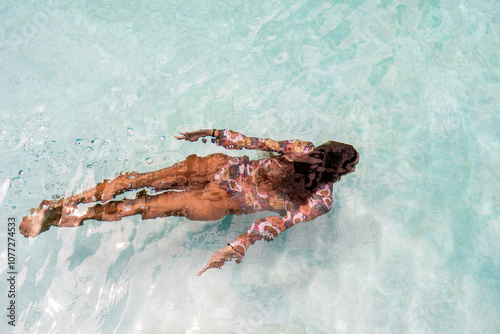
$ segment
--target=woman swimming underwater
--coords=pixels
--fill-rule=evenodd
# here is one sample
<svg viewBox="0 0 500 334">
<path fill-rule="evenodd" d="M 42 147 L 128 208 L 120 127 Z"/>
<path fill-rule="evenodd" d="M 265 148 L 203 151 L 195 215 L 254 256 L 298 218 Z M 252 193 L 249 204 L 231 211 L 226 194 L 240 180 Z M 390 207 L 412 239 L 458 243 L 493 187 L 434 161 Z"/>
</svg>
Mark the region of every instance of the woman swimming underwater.
<svg viewBox="0 0 500 334">
<path fill-rule="evenodd" d="M 360 156 L 352 145 L 331 141 L 316 147 L 310 142 L 295 140 L 277 141 L 246 136 L 230 130 L 199 130 L 192 132 L 187 132 L 175 137 L 180 140 L 196 141 L 201 137 L 211 136 L 216 144 L 227 149 L 250 149 L 274 152 L 278 155 L 258 160 L 249 160 L 248 156 L 234 157 L 219 153 L 201 157 L 190 155 L 183 161 L 158 171 L 143 173 L 132 172 L 121 174 L 112 180 L 106 180 L 87 191 L 56 201 L 44 200 L 31 216 L 24 217 L 19 228 L 24 236 L 34 237 L 52 227 L 74 227 L 82 225 L 85 220 L 119 221 L 122 217 L 141 214 L 143 220 L 161 217 L 180 216 L 199 221 L 217 220 L 229 215 L 249 214 L 259 211 L 279 212 L 280 217 L 272 216 L 256 220 L 250 228 L 225 247 L 215 252 L 205 268 L 200 271 L 198 275 L 211 268 L 220 268 L 226 261 L 234 259 L 239 263 L 250 245 L 261 239 L 270 241 L 287 229 L 299 223 L 311 220 L 328 212 L 332 205 L 332 187 L 341 177 L 354 171 Z M 148 194 L 146 190 L 139 191 L 135 199 L 111 200 L 125 191 L 148 188 L 158 194 Z M 78 210 L 77 205 L 101 201 L 85 211 Z"/>
</svg>

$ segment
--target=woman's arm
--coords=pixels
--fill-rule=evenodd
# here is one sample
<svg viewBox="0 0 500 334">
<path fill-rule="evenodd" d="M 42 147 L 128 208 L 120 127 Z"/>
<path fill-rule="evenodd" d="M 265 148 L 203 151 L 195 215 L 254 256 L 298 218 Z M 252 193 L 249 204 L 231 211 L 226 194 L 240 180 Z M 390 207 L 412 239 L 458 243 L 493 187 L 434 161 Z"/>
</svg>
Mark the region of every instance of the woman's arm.
<svg viewBox="0 0 500 334">
<path fill-rule="evenodd" d="M 314 147 L 313 143 L 299 140 L 289 140 L 277 141 L 267 138 L 263 139 L 255 137 L 249 137 L 237 132 L 227 129 L 223 130 L 207 129 L 190 132 L 179 133 L 182 135 L 174 137 L 180 140 L 197 141 L 200 137 L 211 136 L 216 138 L 214 143 L 227 149 L 249 149 L 275 152 L 281 154 L 306 152 L 312 150 Z"/>
<path fill-rule="evenodd" d="M 239 263 L 245 254 L 248 248 L 257 241 L 263 239 L 269 242 L 287 229 L 302 222 L 309 221 L 314 219 L 330 211 L 332 205 L 331 190 L 331 185 L 327 184 L 319 187 L 306 204 L 302 205 L 297 209 L 286 213 L 288 214 L 283 218 L 275 216 L 267 217 L 255 221 L 247 231 L 239 236 L 225 248 L 215 252 L 206 267 L 201 270 L 198 275 L 200 275 L 208 269 L 213 268 L 220 268 L 225 262 L 234 258 Z"/>
<path fill-rule="evenodd" d="M 277 141 L 267 138 L 248 137 L 238 132 L 226 129 L 224 130 L 220 130 L 216 142 L 217 145 L 225 147 L 227 149 L 248 149 L 275 152 L 281 154 L 306 152 L 311 150 L 314 148 L 314 144 L 310 142 L 298 140 L 289 140 Z"/>
</svg>

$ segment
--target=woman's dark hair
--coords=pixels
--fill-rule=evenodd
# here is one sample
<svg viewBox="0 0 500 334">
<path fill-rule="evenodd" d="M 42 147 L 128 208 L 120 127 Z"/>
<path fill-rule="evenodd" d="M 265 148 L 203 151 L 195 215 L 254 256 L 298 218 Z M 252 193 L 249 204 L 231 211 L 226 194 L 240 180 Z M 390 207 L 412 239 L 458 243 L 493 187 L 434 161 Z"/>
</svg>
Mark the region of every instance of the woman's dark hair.
<svg viewBox="0 0 500 334">
<path fill-rule="evenodd" d="M 318 186 L 325 183 L 336 182 L 342 176 L 353 172 L 360 156 L 353 146 L 335 141 L 330 141 L 315 148 L 300 159 L 296 159 L 291 162 L 283 156 L 277 157 L 284 165 L 289 164 L 285 169 L 285 173 L 278 186 L 289 194 L 292 202 L 303 204 L 307 201 Z"/>
</svg>

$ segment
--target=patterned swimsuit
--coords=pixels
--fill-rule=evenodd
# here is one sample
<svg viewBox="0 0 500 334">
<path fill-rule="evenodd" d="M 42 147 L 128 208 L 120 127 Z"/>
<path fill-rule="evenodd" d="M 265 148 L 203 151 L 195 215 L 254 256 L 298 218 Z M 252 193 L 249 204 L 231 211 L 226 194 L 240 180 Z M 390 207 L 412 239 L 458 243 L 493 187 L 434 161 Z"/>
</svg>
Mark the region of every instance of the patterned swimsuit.
<svg viewBox="0 0 500 334">
<path fill-rule="evenodd" d="M 243 255 L 249 245 L 260 239 L 271 240 L 286 229 L 301 222 L 311 220 L 328 212 L 332 205 L 332 184 L 327 183 L 319 186 L 311 196 L 306 204 L 300 206 L 290 202 L 288 194 L 280 190 L 275 190 L 269 187 L 259 187 L 257 183 L 260 175 L 279 171 L 280 167 L 276 159 L 265 159 L 250 161 L 248 156 L 231 158 L 228 165 L 221 170 L 214 178 L 231 196 L 239 202 L 245 213 L 252 213 L 258 211 L 267 211 L 278 212 L 284 218 L 276 217 L 268 217 L 257 220 L 247 232 L 239 236 L 235 241 L 230 244 L 234 249 Z M 262 139 L 246 136 L 230 130 L 221 130 L 216 141 L 217 145 L 230 149 L 242 149 L 242 148 L 276 152 L 280 154 L 294 155 L 306 153 L 315 148 L 311 142 L 296 140 L 287 140 L 278 142 L 270 139 Z"/>
</svg>

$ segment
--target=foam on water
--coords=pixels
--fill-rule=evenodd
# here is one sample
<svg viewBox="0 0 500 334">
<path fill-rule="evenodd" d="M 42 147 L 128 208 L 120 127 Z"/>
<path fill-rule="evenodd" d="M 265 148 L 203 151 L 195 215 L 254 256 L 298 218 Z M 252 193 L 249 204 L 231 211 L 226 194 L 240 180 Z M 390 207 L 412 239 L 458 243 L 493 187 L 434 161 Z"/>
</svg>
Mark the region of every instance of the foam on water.
<svg viewBox="0 0 500 334">
<path fill-rule="evenodd" d="M 84 2 L 61 0 L 28 3 L 8 1 L 0 5 L 0 151 L 0 199 L 2 221 L 13 215 L 18 221 L 43 199 L 86 189 L 119 172 L 154 170 L 168 166 L 194 152 L 200 156 L 224 150 L 210 145 L 174 141 L 173 133 L 200 128 L 231 128 L 249 135 L 279 139 L 301 138 L 319 144 L 330 139 L 354 144 L 362 156 L 356 172 L 342 180 L 334 189 L 335 206 L 329 214 L 289 230 L 272 242 L 252 245 L 242 264 L 227 263 L 221 271 L 211 270 L 200 277 L 195 276 L 216 250 L 231 241 L 261 215 L 231 217 L 215 222 L 192 222 L 178 217 L 145 221 L 136 216 L 114 223 L 89 222 L 76 229 L 52 229 L 35 239 L 17 238 L 17 327 L 1 326 L 13 332 L 151 333 L 330 333 L 381 332 L 500 333 L 500 168 L 500 6 L 494 1 L 306 1 L 198 2 L 194 1 Z M 1 248 L 0 270 L 4 278 L 7 271 L 7 248 Z M 7 228 L 2 228 L 0 238 L 6 239 Z"/>
</svg>

